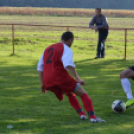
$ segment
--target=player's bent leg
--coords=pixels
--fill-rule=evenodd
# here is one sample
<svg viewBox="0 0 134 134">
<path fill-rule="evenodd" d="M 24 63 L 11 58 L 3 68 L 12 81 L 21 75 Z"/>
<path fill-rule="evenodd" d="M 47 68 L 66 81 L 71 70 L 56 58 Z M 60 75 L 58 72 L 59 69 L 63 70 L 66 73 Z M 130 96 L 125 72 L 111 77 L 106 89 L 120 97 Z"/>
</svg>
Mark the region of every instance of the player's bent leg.
<svg viewBox="0 0 134 134">
<path fill-rule="evenodd" d="M 130 69 L 127 69 L 121 72 L 120 75 L 121 83 L 125 93 L 126 93 L 128 101 L 126 103 L 126 108 L 128 108 L 132 106 L 133 104 L 134 106 L 134 101 L 131 88 L 131 82 L 130 84 L 129 78 L 134 78 L 134 71 L 133 70 L 129 68 Z"/>
<path fill-rule="evenodd" d="M 134 71 L 131 69 L 127 69 L 125 70 L 120 73 L 120 77 L 121 79 L 124 78 L 134 78 Z"/>
<path fill-rule="evenodd" d="M 82 87 L 80 84 L 79 87 L 76 91 L 75 89 L 75 94 L 80 97 L 81 97 L 83 104 L 84 107 L 88 114 L 90 118 L 90 121 L 93 122 L 105 122 L 105 121 L 101 119 L 96 117 L 95 115 L 93 106 L 92 101 L 89 97 L 87 93 Z"/>
<path fill-rule="evenodd" d="M 87 119 L 87 117 L 85 113 L 82 109 L 74 93 L 71 93 L 67 95 L 71 106 L 74 108 L 79 115 L 81 120 L 83 120 Z"/>
</svg>

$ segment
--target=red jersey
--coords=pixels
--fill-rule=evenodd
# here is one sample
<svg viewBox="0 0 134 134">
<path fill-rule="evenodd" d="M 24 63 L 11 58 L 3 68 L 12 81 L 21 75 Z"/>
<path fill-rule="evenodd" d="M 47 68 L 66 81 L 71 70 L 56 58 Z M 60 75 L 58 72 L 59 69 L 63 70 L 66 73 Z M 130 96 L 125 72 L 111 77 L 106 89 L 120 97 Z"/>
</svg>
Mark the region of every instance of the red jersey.
<svg viewBox="0 0 134 134">
<path fill-rule="evenodd" d="M 65 80 L 67 80 L 71 77 L 72 80 L 72 77 L 68 74 L 67 69 L 66 71 L 64 67 L 61 59 L 63 54 L 64 48 L 64 47 L 62 43 L 58 43 L 53 45 L 52 45 L 45 49 L 47 50 L 44 51 L 44 55 L 43 59 L 44 63 L 43 76 L 43 82 L 46 89 L 49 88 L 56 86 L 61 85 L 67 81 Z"/>
</svg>

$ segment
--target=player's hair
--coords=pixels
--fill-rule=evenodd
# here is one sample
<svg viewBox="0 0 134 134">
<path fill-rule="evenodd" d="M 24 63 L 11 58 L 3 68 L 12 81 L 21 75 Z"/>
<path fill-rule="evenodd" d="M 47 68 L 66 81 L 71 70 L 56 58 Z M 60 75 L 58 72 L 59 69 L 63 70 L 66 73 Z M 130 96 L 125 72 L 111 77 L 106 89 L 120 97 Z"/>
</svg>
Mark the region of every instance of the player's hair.
<svg viewBox="0 0 134 134">
<path fill-rule="evenodd" d="M 101 8 L 98 7 L 98 8 L 95 9 L 101 12 Z"/>
<path fill-rule="evenodd" d="M 69 32 L 64 32 L 62 35 L 61 40 L 68 41 L 70 39 L 74 39 L 74 36 L 72 32 L 68 31 Z"/>
</svg>

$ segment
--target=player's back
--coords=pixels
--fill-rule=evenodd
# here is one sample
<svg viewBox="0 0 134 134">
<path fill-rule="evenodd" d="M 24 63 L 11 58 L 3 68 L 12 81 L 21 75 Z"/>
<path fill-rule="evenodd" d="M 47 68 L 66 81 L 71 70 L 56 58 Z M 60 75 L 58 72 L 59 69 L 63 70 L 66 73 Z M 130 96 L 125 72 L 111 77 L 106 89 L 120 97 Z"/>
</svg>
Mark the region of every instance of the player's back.
<svg viewBox="0 0 134 134">
<path fill-rule="evenodd" d="M 68 75 L 68 72 L 65 70 L 61 59 L 63 54 L 64 49 L 64 45 L 61 43 L 56 43 L 58 44 L 54 44 L 45 49 L 44 55 L 43 59 L 44 63 L 43 80 L 45 84 L 46 82 L 47 87 L 46 88 L 51 86 L 52 85 L 56 84 L 55 85 L 60 81 L 63 80 L 66 75 Z"/>
</svg>

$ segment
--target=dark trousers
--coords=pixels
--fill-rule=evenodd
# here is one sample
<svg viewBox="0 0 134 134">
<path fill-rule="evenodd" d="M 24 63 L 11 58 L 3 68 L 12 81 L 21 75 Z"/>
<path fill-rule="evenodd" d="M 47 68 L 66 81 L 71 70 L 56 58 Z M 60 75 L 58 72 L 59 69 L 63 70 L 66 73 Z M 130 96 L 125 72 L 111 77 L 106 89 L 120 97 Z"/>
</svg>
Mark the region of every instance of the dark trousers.
<svg viewBox="0 0 134 134">
<path fill-rule="evenodd" d="M 105 55 L 105 42 L 107 38 L 108 34 L 108 30 L 104 31 L 99 31 L 99 36 L 97 48 L 97 57 L 104 57 Z"/>
</svg>

